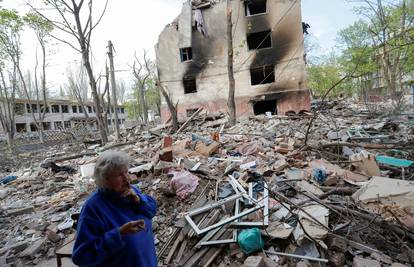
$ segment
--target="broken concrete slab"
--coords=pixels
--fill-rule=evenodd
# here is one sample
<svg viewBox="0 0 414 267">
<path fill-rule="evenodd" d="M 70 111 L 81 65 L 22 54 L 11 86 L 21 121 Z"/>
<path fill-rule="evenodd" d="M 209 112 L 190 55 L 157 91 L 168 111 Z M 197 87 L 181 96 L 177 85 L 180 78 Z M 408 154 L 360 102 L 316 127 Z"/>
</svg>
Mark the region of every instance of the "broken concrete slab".
<svg viewBox="0 0 414 267">
<path fill-rule="evenodd" d="M 9 245 L 0 249 L 0 255 L 2 255 L 9 251 L 15 251 L 13 252 L 17 253 L 21 251 L 26 249 L 29 245 L 29 241 L 25 240 L 25 241 L 16 242 L 16 243 Z"/>
<path fill-rule="evenodd" d="M 353 260 L 353 267 L 381 267 L 381 265 L 378 261 L 370 259 L 359 257 L 361 256 L 355 256 Z"/>
<path fill-rule="evenodd" d="M 355 193 L 352 195 L 353 199 L 363 207 L 373 212 L 381 214 L 386 218 L 400 217 L 413 216 L 414 208 L 414 183 L 409 181 L 394 179 L 383 177 L 373 177 L 368 183 Z"/>
<path fill-rule="evenodd" d="M 8 216 L 17 216 L 25 214 L 33 213 L 35 211 L 33 206 L 27 206 L 29 207 L 24 207 L 24 208 L 8 210 L 7 213 Z"/>
<path fill-rule="evenodd" d="M 270 236 L 272 238 L 286 239 L 290 236 L 294 229 L 293 227 L 288 224 L 281 222 L 272 222 L 269 226 L 266 231 Z"/>
<path fill-rule="evenodd" d="M 264 260 L 262 256 L 249 256 L 245 261 L 243 265 L 245 267 L 264 267 Z"/>
<path fill-rule="evenodd" d="M 46 241 L 44 238 L 42 238 L 38 240 L 32 243 L 32 244 L 19 254 L 20 257 L 28 257 L 32 259 L 34 259 L 37 253 L 39 253 L 41 250 Z"/>
</svg>

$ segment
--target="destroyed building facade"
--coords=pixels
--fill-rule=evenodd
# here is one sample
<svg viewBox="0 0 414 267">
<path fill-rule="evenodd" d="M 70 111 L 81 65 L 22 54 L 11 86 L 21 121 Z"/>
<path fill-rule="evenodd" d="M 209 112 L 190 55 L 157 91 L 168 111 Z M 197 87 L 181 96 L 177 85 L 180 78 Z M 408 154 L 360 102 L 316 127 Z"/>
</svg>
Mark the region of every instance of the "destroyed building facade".
<svg viewBox="0 0 414 267">
<path fill-rule="evenodd" d="M 285 0 L 252 0 L 237 1 L 231 1 L 233 29 L 234 71 L 236 86 L 235 96 L 237 116 L 242 117 L 269 112 L 276 114 L 285 114 L 291 111 L 298 112 L 310 109 L 310 96 L 306 81 L 304 44 L 301 11 L 301 1 Z M 156 47 L 157 64 L 160 83 L 169 93 L 173 103 L 177 105 L 178 118 L 183 121 L 199 108 L 203 107 L 213 112 L 227 110 L 228 86 L 227 57 L 227 1 L 199 1 L 185 2 L 178 18 L 163 29 Z M 162 101 L 161 116 L 164 122 L 170 117 L 166 102 Z"/>
<path fill-rule="evenodd" d="M 72 128 L 80 124 L 86 124 L 92 128 L 90 129 L 97 129 L 96 116 L 96 111 L 93 103 L 86 103 L 85 108 L 77 102 L 61 99 L 50 99 L 47 107 L 43 124 L 44 130 L 56 130 Z M 35 121 L 33 119 L 32 113 L 34 113 L 37 120 L 39 117 L 39 113 L 42 113 L 44 105 L 40 103 L 40 111 L 38 110 L 37 101 L 33 100 L 15 99 L 15 132 L 36 132 L 37 130 Z M 124 124 L 127 118 L 127 115 L 123 106 L 117 106 L 119 124 Z M 113 107 L 107 119 L 108 126 L 110 127 L 114 125 L 114 112 Z M 6 112 L 5 104 L 0 101 L 0 107 Z M 0 123 L 0 135 L 4 134 L 4 131 Z M 89 118 L 86 118 L 85 112 L 87 113 Z"/>
</svg>

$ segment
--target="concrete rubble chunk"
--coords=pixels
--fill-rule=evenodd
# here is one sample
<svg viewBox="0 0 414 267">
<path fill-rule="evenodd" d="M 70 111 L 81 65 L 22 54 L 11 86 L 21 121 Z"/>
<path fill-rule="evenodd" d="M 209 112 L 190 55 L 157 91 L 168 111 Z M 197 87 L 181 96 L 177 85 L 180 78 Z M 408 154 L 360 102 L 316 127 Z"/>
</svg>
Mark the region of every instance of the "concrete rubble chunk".
<svg viewBox="0 0 414 267">
<path fill-rule="evenodd" d="M 371 259 L 363 258 L 359 256 L 355 256 L 353 260 L 353 267 L 381 267 L 380 261 L 379 263 L 378 261 Z"/>
<path fill-rule="evenodd" d="M 2 255 L 9 251 L 15 251 L 13 252 L 17 253 L 25 249 L 29 246 L 29 241 L 20 241 L 22 242 L 18 242 L 11 245 L 9 245 L 0 249 L 0 255 Z"/>
<path fill-rule="evenodd" d="M 409 266 L 399 263 L 394 263 L 389 267 L 407 267 Z"/>
<path fill-rule="evenodd" d="M 42 238 L 33 243 L 23 251 L 21 252 L 19 256 L 22 257 L 28 257 L 32 259 L 35 258 L 36 254 L 39 253 L 45 243 L 46 239 Z"/>
<path fill-rule="evenodd" d="M 33 206 L 27 206 L 29 207 L 24 207 L 24 208 L 8 210 L 7 213 L 8 216 L 17 216 L 25 214 L 33 213 L 35 211 Z"/>
</svg>

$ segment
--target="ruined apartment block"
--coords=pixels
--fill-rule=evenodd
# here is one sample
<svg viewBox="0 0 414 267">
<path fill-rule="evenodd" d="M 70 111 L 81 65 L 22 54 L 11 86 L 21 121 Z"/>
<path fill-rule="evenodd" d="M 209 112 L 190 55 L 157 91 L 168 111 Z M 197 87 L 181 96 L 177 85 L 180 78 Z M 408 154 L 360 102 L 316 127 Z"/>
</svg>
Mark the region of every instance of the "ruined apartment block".
<svg viewBox="0 0 414 267">
<path fill-rule="evenodd" d="M 310 109 L 310 95 L 306 83 L 304 45 L 301 12 L 301 1 L 287 0 L 231 0 L 233 28 L 234 66 L 236 85 L 236 97 L 237 115 L 241 117 L 268 112 L 275 114 L 285 114 L 291 111 L 298 112 Z M 156 50 L 157 62 L 160 82 L 169 92 L 174 103 L 178 103 L 178 115 L 180 120 L 185 120 L 194 110 L 203 107 L 211 112 L 227 110 L 228 84 L 227 61 L 227 10 L 226 1 L 199 1 L 185 2 L 178 18 L 164 29 L 160 35 Z M 168 109 L 164 100 L 161 115 L 164 122 L 170 117 Z"/>
<path fill-rule="evenodd" d="M 45 118 L 43 124 L 44 130 L 56 130 L 69 129 L 78 125 L 88 125 L 92 129 L 97 129 L 96 114 L 94 103 L 87 103 L 84 108 L 76 102 L 67 100 L 50 99 L 47 108 L 46 106 Z M 34 132 L 38 130 L 31 114 L 34 113 L 36 118 L 44 111 L 43 104 L 40 104 L 40 110 L 38 110 L 37 102 L 33 100 L 29 100 L 17 99 L 15 107 L 15 132 L 19 133 L 26 132 Z M 119 124 L 124 124 L 127 118 L 127 115 L 123 106 L 117 107 Z M 111 127 L 115 124 L 114 117 L 114 110 L 112 106 L 107 122 L 109 127 Z M 4 111 L 6 110 L 4 104 L 0 101 L 0 105 Z M 4 132 L 0 123 L 0 137 Z M 88 114 L 89 119 L 86 118 L 85 113 Z"/>
</svg>

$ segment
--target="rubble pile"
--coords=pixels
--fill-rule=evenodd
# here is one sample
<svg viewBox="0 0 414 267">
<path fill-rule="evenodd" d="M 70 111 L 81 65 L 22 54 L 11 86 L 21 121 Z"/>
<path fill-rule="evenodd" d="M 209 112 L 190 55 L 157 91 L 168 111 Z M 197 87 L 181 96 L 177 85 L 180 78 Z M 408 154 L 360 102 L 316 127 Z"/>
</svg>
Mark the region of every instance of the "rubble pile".
<svg viewBox="0 0 414 267">
<path fill-rule="evenodd" d="M 159 205 L 157 214 L 153 221 L 159 266 L 309 266 L 317 264 L 332 266 L 410 266 L 414 261 L 414 120 L 410 115 L 372 119 L 347 106 L 336 105 L 331 109 L 318 113 L 287 116 L 262 115 L 242 120 L 234 127 L 227 126 L 224 115 L 201 113 L 183 126 L 177 134 L 169 135 L 169 125 L 163 125 L 148 131 L 133 128 L 123 131 L 123 143 L 112 143 L 105 147 L 93 146 L 75 155 L 59 155 L 51 157 L 39 166 L 5 174 L 0 186 L 0 262 L 2 266 L 19 262 L 26 266 L 35 265 L 48 257 L 54 257 L 58 248 L 73 240 L 76 232 L 76 216 L 89 193 L 96 189 L 91 176 L 94 162 L 99 154 L 108 149 L 125 151 L 133 158 L 130 168 L 134 183 L 144 192 L 155 197 Z"/>
</svg>

